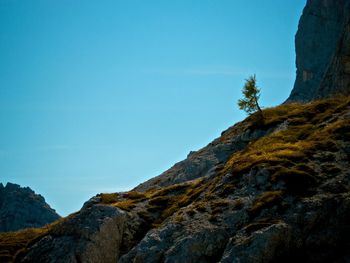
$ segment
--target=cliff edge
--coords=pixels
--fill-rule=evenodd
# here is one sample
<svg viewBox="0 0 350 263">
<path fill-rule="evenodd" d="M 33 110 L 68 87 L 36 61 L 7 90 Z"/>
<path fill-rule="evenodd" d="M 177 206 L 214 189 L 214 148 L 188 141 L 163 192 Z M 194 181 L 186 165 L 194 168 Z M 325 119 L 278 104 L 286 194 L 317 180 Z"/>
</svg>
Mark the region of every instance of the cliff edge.
<svg viewBox="0 0 350 263">
<path fill-rule="evenodd" d="M 287 101 L 288 102 L 297 101 L 306 102 L 314 99 L 323 98 L 337 94 L 350 94 L 350 50 L 349 46 L 350 40 L 350 0 L 308 0 L 300 20 L 297 33 L 295 37 L 297 75 L 294 87 Z"/>
</svg>

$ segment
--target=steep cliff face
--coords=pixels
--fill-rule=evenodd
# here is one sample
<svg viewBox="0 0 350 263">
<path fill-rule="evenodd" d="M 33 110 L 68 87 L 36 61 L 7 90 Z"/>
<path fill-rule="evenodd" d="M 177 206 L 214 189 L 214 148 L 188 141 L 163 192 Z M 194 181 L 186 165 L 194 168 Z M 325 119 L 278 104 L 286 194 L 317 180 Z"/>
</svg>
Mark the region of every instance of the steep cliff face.
<svg viewBox="0 0 350 263">
<path fill-rule="evenodd" d="M 317 94 L 318 97 L 325 97 L 334 94 L 341 94 L 350 95 L 350 18 L 344 28 L 344 32 L 337 48 L 335 55 L 324 76 Z M 349 19 L 350 17 L 350 10 L 349 12 Z"/>
<path fill-rule="evenodd" d="M 5 187 L 0 183 L 0 232 L 7 231 L 13 231 L 25 228 L 34 227 L 40 227 L 56 220 L 61 217 L 47 204 L 42 196 L 37 194 L 29 188 L 21 188 L 19 185 L 7 183 Z"/>
<path fill-rule="evenodd" d="M 350 43 L 349 34 L 350 0 L 308 0 L 299 23 L 299 27 L 295 38 L 296 54 L 297 77 L 291 94 L 287 101 L 309 101 L 316 98 L 325 97 L 338 93 L 350 94 L 350 80 L 349 47 Z"/>
</svg>

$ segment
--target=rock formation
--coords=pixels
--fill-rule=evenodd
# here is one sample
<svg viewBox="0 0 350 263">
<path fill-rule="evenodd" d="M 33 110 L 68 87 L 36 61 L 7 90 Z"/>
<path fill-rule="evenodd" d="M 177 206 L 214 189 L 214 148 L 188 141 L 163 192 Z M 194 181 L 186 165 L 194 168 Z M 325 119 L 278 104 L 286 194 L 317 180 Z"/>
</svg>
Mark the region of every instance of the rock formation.
<svg viewBox="0 0 350 263">
<path fill-rule="evenodd" d="M 10 183 L 7 183 L 5 187 L 0 183 L 0 232 L 7 231 L 13 231 L 25 228 L 34 227 L 41 227 L 58 219 L 59 215 L 47 204 L 42 196 L 37 194 L 28 187 L 22 188 L 18 185 Z"/>
<path fill-rule="evenodd" d="M 50 263 L 55 262 L 80 263 L 127 263 L 131 262 L 138 263 L 212 263 L 273 263 L 282 262 L 339 263 L 350 262 L 350 96 L 330 96 L 339 93 L 347 95 L 349 79 L 349 28 L 347 20 L 350 0 L 309 0 L 303 14 L 296 39 L 298 72 L 297 80 L 289 101 L 308 101 L 318 98 L 328 98 L 307 103 L 287 103 L 274 108 L 265 109 L 263 122 L 254 114 L 223 132 L 220 137 L 199 151 L 190 153 L 187 158 L 160 175 L 127 192 L 99 194 L 87 201 L 81 210 L 44 228 L 0 234 L 0 262 Z"/>
<path fill-rule="evenodd" d="M 194 151 L 189 154 L 186 159 L 176 164 L 171 168 L 160 175 L 149 180 L 141 184 L 134 189 L 136 191 L 145 191 L 154 188 L 158 188 L 178 183 L 184 182 L 215 173 L 217 166 L 227 161 L 227 160 L 232 153 L 239 151 L 245 148 L 250 141 L 255 140 L 270 132 L 269 130 L 265 131 L 266 130 L 257 129 L 252 132 L 250 131 L 244 131 L 241 126 L 237 125 L 223 132 L 221 137 L 215 140 L 199 151 Z"/>
<path fill-rule="evenodd" d="M 313 99 L 325 97 L 339 93 L 343 93 L 350 94 L 350 52 L 349 48 L 350 14 L 350 0 L 309 0 L 303 12 L 295 39 L 297 75 L 293 90 L 287 101 L 309 101 Z"/>
<path fill-rule="evenodd" d="M 70 217 L 59 224 L 59 227 L 54 227 L 51 232 L 34 245 L 22 260 L 22 262 L 70 262 L 74 263 L 87 262 L 91 263 L 98 262 L 116 262 L 119 257 L 119 249 L 122 239 L 124 227 L 124 223 L 126 219 L 125 213 L 119 209 L 111 206 L 101 205 L 96 205 L 91 207 L 83 209 L 78 215 Z"/>
<path fill-rule="evenodd" d="M 202 156 L 211 156 L 213 146 L 228 149 L 227 158 L 200 174 L 202 167 L 194 168 L 195 178 L 181 179 L 179 183 L 174 175 L 173 183 L 158 187 L 153 182 L 143 186 L 142 191 L 135 191 L 97 195 L 87 202 L 80 211 L 35 232 L 23 231 L 0 235 L 0 261 L 28 262 L 107 262 L 168 262 L 286 262 L 337 263 L 350 261 L 350 227 L 348 223 L 350 218 L 350 96 L 318 101 L 306 104 L 288 104 L 264 110 L 265 122 L 257 124 L 255 114 L 227 130 L 212 144 L 199 151 Z M 232 142 L 241 134 L 249 141 L 240 151 L 231 146 Z"/>
</svg>

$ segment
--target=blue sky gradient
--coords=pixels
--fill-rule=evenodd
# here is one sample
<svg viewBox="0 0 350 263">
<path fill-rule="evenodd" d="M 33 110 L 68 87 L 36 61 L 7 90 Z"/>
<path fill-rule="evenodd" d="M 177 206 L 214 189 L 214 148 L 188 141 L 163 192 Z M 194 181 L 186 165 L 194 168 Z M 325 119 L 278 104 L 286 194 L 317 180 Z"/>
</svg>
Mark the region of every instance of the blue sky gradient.
<svg viewBox="0 0 350 263">
<path fill-rule="evenodd" d="M 166 1 L 117 0 L 95 1 L 0 0 L 0 183 L 11 182 L 30 187 L 45 197 L 49 204 L 64 216 L 79 209 L 86 200 L 97 193 L 128 190 L 149 178 L 157 175 L 185 157 L 189 151 L 199 149 L 220 135 L 222 131 L 245 117 L 245 113 L 238 110 L 236 102 L 240 97 L 245 78 L 255 73 L 262 91 L 261 104 L 266 107 L 274 106 L 284 101 L 291 91 L 295 76 L 295 62 L 294 39 L 298 21 L 306 0 L 188 0 Z"/>
</svg>

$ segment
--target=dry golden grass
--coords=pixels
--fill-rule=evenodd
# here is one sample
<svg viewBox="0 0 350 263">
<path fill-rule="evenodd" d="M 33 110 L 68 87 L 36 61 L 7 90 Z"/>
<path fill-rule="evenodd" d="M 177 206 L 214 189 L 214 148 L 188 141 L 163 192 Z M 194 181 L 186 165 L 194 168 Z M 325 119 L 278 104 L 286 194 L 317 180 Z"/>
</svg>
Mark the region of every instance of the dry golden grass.
<svg viewBox="0 0 350 263">
<path fill-rule="evenodd" d="M 343 132 L 346 127 L 350 127 L 350 121 L 345 119 L 340 119 L 333 122 L 329 122 L 326 126 L 321 125 L 325 120 L 329 120 L 330 116 L 335 113 L 343 110 L 349 106 L 350 101 L 349 97 L 341 98 L 337 98 L 305 104 L 288 104 L 265 110 L 264 115 L 266 119 L 264 125 L 280 123 L 284 121 L 288 121 L 288 128 L 263 137 L 249 144 L 246 149 L 233 155 L 226 164 L 222 172 L 244 173 L 250 170 L 254 166 L 261 164 L 265 164 L 270 165 L 274 163 L 282 163 L 288 160 L 294 162 L 301 162 L 310 157 L 310 153 L 318 149 L 329 149 L 336 147 L 334 140 L 338 136 L 339 130 Z"/>
<path fill-rule="evenodd" d="M 29 244 L 38 239 L 46 235 L 49 231 L 49 227 L 45 227 L 41 228 L 30 228 L 15 232 L 8 232 L 0 234 L 0 262 L 9 262 L 13 261 L 17 253 L 21 250 L 25 250 Z"/>
<path fill-rule="evenodd" d="M 263 193 L 256 198 L 253 205 L 250 210 L 250 211 L 252 214 L 256 214 L 262 210 L 260 209 L 274 205 L 279 203 L 282 199 L 283 192 L 281 191 L 269 191 Z"/>
<path fill-rule="evenodd" d="M 52 223 L 40 228 L 29 228 L 13 232 L 8 232 L 0 233 L 0 262 L 17 262 L 16 259 L 19 259 L 26 252 L 28 248 L 38 240 L 49 234 L 57 227 L 63 222 L 72 216 L 75 216 L 73 214 L 65 218 L 62 218 Z"/>
<path fill-rule="evenodd" d="M 135 203 L 136 203 L 135 200 L 130 199 L 126 199 L 128 200 L 125 200 L 113 203 L 112 205 L 119 208 L 123 210 L 130 211 L 132 209 L 136 206 Z"/>
<path fill-rule="evenodd" d="M 120 197 L 118 193 L 102 193 L 101 196 L 101 203 L 105 204 L 109 204 L 114 203 L 118 201 Z"/>
<path fill-rule="evenodd" d="M 190 182 L 170 186 L 155 190 L 150 190 L 144 193 L 133 191 L 121 194 L 115 193 L 109 193 L 101 194 L 101 202 L 118 207 L 124 210 L 129 211 L 140 205 L 141 209 L 137 210 L 141 217 L 145 219 L 149 225 L 158 226 L 167 218 L 177 212 L 181 208 L 193 204 L 194 209 L 198 212 L 208 212 L 210 206 L 219 196 L 224 199 L 218 201 L 215 205 L 219 214 L 219 209 L 225 209 L 227 204 L 224 198 L 234 192 L 237 182 L 232 181 L 223 187 L 219 183 L 220 177 L 228 173 L 234 178 L 238 175 L 244 175 L 257 165 L 266 167 L 272 173 L 272 183 L 282 180 L 287 186 L 286 190 L 300 190 L 299 184 L 305 185 L 312 184 L 314 171 L 310 163 L 313 154 L 319 150 L 334 151 L 338 150 L 337 140 L 350 140 L 350 119 L 332 119 L 334 115 L 342 112 L 350 107 L 350 97 L 338 98 L 317 101 L 305 104 L 287 104 L 264 110 L 264 123 L 257 123 L 255 114 L 251 116 L 223 134 L 220 142 L 225 142 L 241 132 L 257 128 L 266 130 L 286 122 L 287 128 L 270 134 L 250 143 L 245 149 L 232 155 L 226 163 L 216 178 L 207 179 L 203 178 Z M 0 262 L 12 261 L 16 255 L 22 255 L 30 244 L 58 228 L 61 220 L 47 227 L 0 234 Z M 277 205 L 281 202 L 284 193 L 280 191 L 267 191 L 258 196 L 255 200 L 250 210 L 251 214 L 256 214 L 266 207 Z M 178 214 L 175 218 L 176 223 L 185 220 L 182 214 Z M 246 205 L 238 198 L 236 210 Z M 187 216 L 191 216 L 195 211 L 187 211 Z M 329 167 L 335 171 L 338 167 Z M 258 227 L 266 225 L 265 223 L 261 223 Z M 212 220 L 217 220 L 214 216 Z"/>
</svg>

